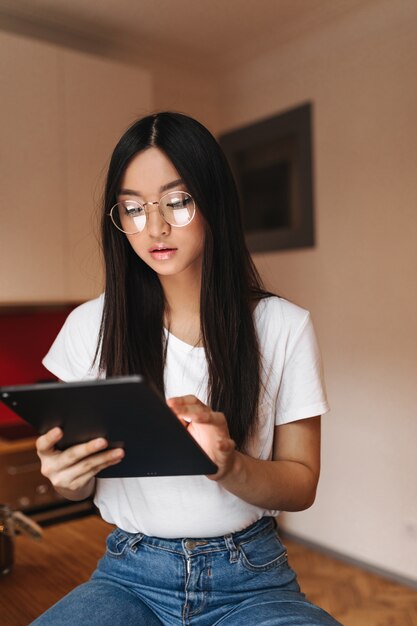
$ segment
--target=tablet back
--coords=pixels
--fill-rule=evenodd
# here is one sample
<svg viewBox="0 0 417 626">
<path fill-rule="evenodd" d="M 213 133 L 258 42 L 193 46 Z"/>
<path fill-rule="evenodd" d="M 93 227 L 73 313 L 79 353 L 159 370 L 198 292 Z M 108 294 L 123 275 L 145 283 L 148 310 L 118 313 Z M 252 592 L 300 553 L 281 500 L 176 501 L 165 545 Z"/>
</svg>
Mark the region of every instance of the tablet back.
<svg viewBox="0 0 417 626">
<path fill-rule="evenodd" d="M 119 464 L 107 468 L 97 475 L 104 478 L 116 477 L 192 475 L 216 473 L 217 468 L 165 403 L 146 384 L 140 376 L 123 377 L 73 383 L 48 383 L 0 388 L 0 399 L 20 416 L 31 424 L 42 434 L 56 426 L 63 428 L 64 436 L 57 446 L 60 450 L 99 437 L 105 437 L 109 442 L 110 447 L 123 447 L 126 455 Z"/>
</svg>

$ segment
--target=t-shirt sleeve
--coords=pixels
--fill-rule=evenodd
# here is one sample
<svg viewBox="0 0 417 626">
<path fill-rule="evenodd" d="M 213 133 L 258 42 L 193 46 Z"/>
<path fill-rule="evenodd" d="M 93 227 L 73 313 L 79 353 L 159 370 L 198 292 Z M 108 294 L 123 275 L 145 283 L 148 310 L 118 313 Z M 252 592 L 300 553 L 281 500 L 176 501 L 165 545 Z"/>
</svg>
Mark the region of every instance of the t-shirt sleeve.
<svg viewBox="0 0 417 626">
<path fill-rule="evenodd" d="M 99 329 L 99 320 L 87 303 L 75 309 L 70 313 L 56 338 L 42 362 L 44 366 L 56 376 L 65 382 L 71 382 L 79 380 L 93 379 L 98 377 L 98 368 L 95 359 Z"/>
<path fill-rule="evenodd" d="M 284 365 L 277 399 L 275 423 L 278 425 L 326 413 L 330 409 L 327 400 L 321 356 L 310 314 L 306 312 L 305 317 L 299 326 L 288 339 Z"/>
</svg>

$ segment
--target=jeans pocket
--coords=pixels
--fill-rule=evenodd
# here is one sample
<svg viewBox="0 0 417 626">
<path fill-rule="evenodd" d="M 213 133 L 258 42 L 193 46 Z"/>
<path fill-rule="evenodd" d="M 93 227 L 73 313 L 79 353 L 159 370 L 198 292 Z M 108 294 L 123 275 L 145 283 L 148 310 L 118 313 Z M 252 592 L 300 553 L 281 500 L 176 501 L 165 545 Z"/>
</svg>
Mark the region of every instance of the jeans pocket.
<svg viewBox="0 0 417 626">
<path fill-rule="evenodd" d="M 260 572 L 267 571 L 274 568 L 277 568 L 287 563 L 288 559 L 287 551 L 279 539 L 275 531 L 269 531 L 250 540 L 239 545 L 240 562 L 245 568 L 253 572 Z"/>
<path fill-rule="evenodd" d="M 122 558 L 124 555 L 128 546 L 131 535 L 124 532 L 117 528 L 107 537 L 106 542 L 106 553 L 109 557 L 114 558 Z"/>
</svg>

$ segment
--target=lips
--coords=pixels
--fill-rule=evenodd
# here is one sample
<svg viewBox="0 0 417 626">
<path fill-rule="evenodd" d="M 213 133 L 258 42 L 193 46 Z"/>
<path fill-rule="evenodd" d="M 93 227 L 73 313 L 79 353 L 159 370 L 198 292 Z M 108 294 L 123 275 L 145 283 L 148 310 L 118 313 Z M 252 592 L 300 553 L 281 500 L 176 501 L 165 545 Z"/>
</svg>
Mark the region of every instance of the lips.
<svg viewBox="0 0 417 626">
<path fill-rule="evenodd" d="M 166 246 L 153 245 L 149 250 L 150 255 L 154 260 L 161 261 L 166 261 L 172 258 L 176 254 L 177 250 L 176 248 L 173 248 Z"/>
<path fill-rule="evenodd" d="M 150 253 L 165 251 L 171 251 L 176 250 L 176 248 L 165 246 L 160 246 L 156 245 L 152 247 L 149 250 Z"/>
</svg>

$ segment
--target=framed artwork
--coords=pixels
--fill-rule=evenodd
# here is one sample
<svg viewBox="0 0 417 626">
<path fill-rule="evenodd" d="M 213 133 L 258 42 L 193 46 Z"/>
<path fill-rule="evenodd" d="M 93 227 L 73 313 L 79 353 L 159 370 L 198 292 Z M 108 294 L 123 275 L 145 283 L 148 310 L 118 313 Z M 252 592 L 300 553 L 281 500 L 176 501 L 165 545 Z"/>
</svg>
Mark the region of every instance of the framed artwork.
<svg viewBox="0 0 417 626">
<path fill-rule="evenodd" d="M 255 252 L 278 250 L 301 247 L 309 247 L 314 245 L 314 221 L 312 159 L 312 105 L 307 103 L 271 117 L 221 135 L 219 141 L 227 157 L 236 180 L 241 202 L 246 240 L 250 251 Z"/>
</svg>

